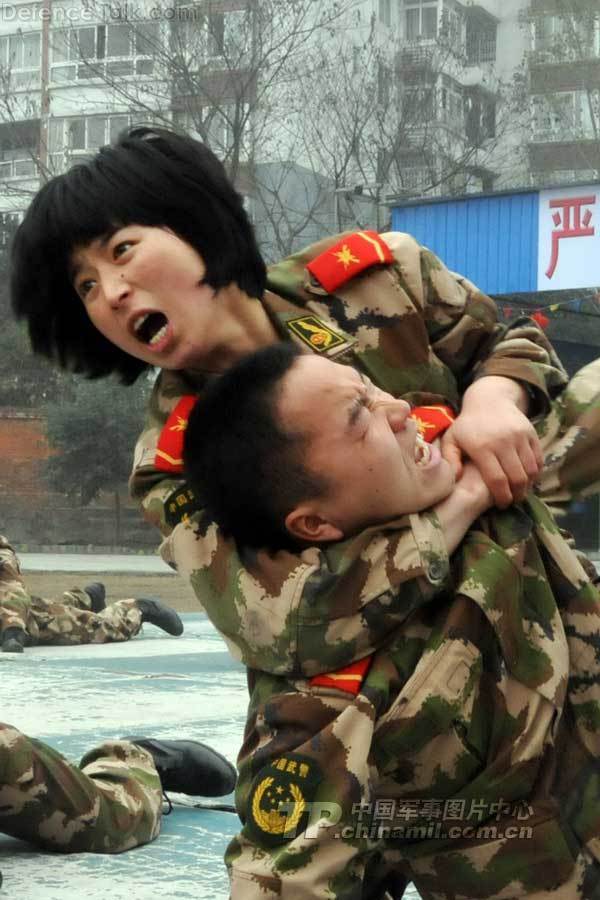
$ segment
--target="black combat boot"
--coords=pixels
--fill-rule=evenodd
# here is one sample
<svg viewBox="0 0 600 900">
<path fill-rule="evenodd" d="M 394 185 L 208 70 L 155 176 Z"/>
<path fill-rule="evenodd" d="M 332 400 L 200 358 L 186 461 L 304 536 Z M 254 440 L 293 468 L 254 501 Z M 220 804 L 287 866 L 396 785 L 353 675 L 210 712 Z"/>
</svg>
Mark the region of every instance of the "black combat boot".
<svg viewBox="0 0 600 900">
<path fill-rule="evenodd" d="M 205 744 L 191 740 L 176 741 L 127 736 L 123 738 L 148 751 L 152 756 L 164 791 L 173 791 L 193 795 L 216 797 L 228 794 L 234 790 L 236 782 L 236 772 L 234 766 L 221 755 Z"/>
<path fill-rule="evenodd" d="M 21 653 L 23 652 L 26 640 L 26 635 L 24 631 L 17 627 L 6 628 L 2 635 L 2 652 Z"/>
<path fill-rule="evenodd" d="M 177 636 L 181 635 L 184 629 L 182 621 L 176 612 L 172 609 L 156 599 L 138 598 L 136 603 L 142 615 L 142 622 L 152 624 L 172 635 Z"/>
<path fill-rule="evenodd" d="M 91 610 L 97 614 L 107 607 L 105 599 L 106 593 L 104 584 L 97 582 L 88 584 L 84 588 L 84 592 L 87 593 L 91 601 Z"/>
</svg>

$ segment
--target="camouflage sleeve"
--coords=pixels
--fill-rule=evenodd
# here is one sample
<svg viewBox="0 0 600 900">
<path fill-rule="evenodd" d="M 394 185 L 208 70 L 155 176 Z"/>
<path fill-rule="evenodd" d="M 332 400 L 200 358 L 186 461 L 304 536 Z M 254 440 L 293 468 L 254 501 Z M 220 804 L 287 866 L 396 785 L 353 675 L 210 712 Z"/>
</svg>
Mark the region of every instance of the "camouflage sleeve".
<svg viewBox="0 0 600 900">
<path fill-rule="evenodd" d="M 163 555 L 177 563 L 178 570 L 188 579 L 214 625 L 225 639 L 233 655 L 250 667 L 279 675 L 311 676 L 340 668 L 375 651 L 413 610 L 446 587 L 449 567 L 443 534 L 435 513 L 429 513 L 397 519 L 384 528 L 372 528 L 347 541 L 335 544 L 326 550 L 311 547 L 298 556 L 282 550 L 276 553 L 239 551 L 233 542 L 224 538 L 215 524 L 200 515 L 178 525 L 163 544 Z"/>
<path fill-rule="evenodd" d="M 556 353 L 541 328 L 530 318 L 522 317 L 507 326 L 499 322 L 496 304 L 467 279 L 448 270 L 432 252 L 421 246 L 409 235 L 392 232 L 382 236 L 393 251 L 403 286 L 422 308 L 432 348 L 436 355 L 455 374 L 461 395 L 472 380 L 485 376 L 498 375 L 517 380 L 529 386 L 534 402 L 531 415 L 548 411 L 550 399 L 566 386 L 567 375 Z"/>
<path fill-rule="evenodd" d="M 239 551 L 197 507 L 182 478 L 156 468 L 156 445 L 165 420 L 189 386 L 178 386 L 173 373 L 164 373 L 158 380 L 149 405 L 146 427 L 136 446 L 134 470 L 130 480 L 131 495 L 141 502 L 145 518 L 162 531 L 161 556 L 186 579 L 234 656 L 250 667 L 277 674 L 313 675 L 338 669 L 374 651 L 413 608 L 443 588 L 449 567 L 448 555 L 437 515 L 429 513 L 406 517 L 383 529 L 369 529 L 357 537 L 324 550 L 312 548 L 298 556 L 282 551 L 278 553 Z"/>
<path fill-rule="evenodd" d="M 163 428 L 170 414 L 183 395 L 192 393 L 192 389 L 175 373 L 163 371 L 156 382 L 147 407 L 145 426 L 137 441 L 134 453 L 133 468 L 129 482 L 130 496 L 141 504 L 144 517 L 149 523 L 158 528 L 164 537 L 168 536 L 178 522 L 185 520 L 196 506 L 193 502 L 181 472 L 169 471 L 157 465 L 157 445 Z M 172 560 L 166 559 L 174 566 Z"/>
</svg>

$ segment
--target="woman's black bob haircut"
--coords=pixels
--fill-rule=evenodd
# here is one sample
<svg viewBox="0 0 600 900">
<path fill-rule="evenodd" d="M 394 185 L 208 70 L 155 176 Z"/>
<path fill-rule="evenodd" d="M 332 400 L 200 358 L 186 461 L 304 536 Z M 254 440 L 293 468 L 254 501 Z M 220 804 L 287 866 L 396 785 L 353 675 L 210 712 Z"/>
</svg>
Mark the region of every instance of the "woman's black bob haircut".
<svg viewBox="0 0 600 900">
<path fill-rule="evenodd" d="M 206 146 L 190 138 L 160 128 L 138 126 L 120 135 L 116 143 L 102 148 L 93 158 L 52 179 L 37 193 L 16 233 L 11 253 L 11 300 L 16 317 L 27 321 L 33 350 L 58 361 L 62 367 L 96 378 L 116 372 L 124 383 L 131 384 L 148 365 L 119 350 L 93 327 L 69 279 L 69 260 L 74 249 L 131 224 L 166 227 L 197 250 L 206 265 L 205 281 L 216 290 L 234 282 L 251 297 L 262 298 L 267 273 L 241 198 L 229 180 L 221 163 Z"/>
</svg>

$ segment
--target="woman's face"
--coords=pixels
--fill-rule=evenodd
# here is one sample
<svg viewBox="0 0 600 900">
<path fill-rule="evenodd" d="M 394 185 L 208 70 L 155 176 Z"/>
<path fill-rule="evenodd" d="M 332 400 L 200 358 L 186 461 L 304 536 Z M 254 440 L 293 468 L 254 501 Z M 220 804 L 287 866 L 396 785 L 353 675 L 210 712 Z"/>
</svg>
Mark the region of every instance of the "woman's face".
<svg viewBox="0 0 600 900">
<path fill-rule="evenodd" d="M 118 230 L 107 239 L 98 238 L 88 245 L 74 249 L 71 260 L 72 282 L 92 323 L 108 340 L 125 352 L 151 365 L 169 369 L 201 366 L 226 338 L 222 333 L 227 316 L 219 315 L 219 305 L 213 288 L 202 283 L 206 271 L 203 259 L 193 247 L 165 228 L 129 225 Z"/>
</svg>

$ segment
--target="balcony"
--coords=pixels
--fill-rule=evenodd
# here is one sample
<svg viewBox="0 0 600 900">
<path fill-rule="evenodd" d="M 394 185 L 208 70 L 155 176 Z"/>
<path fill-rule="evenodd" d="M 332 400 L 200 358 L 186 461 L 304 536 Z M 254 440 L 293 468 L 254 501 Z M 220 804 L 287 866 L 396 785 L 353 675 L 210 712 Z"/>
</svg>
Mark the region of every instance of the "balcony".
<svg viewBox="0 0 600 900">
<path fill-rule="evenodd" d="M 578 65 L 565 61 L 557 61 L 544 56 L 539 57 L 536 63 L 530 55 L 529 62 L 530 88 L 531 94 L 541 94 L 577 90 L 592 90 L 600 88 L 600 57 L 592 57 L 580 61 Z"/>
<path fill-rule="evenodd" d="M 434 40 L 428 40 L 424 39 L 421 41 L 407 41 L 400 49 L 398 55 L 398 66 L 404 70 L 409 69 L 434 69 L 436 66 L 436 44 Z"/>
<path fill-rule="evenodd" d="M 529 143 L 528 148 L 529 165 L 532 171 L 555 170 L 600 170 L 600 142 L 588 139 L 582 140 L 565 140 L 545 141 L 537 139 Z"/>
</svg>

